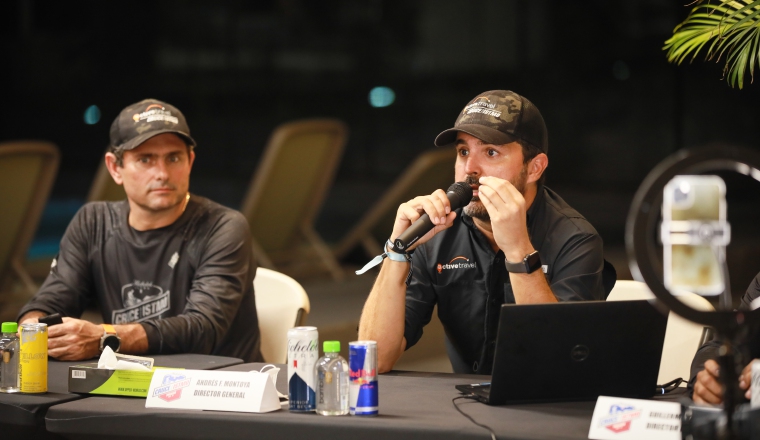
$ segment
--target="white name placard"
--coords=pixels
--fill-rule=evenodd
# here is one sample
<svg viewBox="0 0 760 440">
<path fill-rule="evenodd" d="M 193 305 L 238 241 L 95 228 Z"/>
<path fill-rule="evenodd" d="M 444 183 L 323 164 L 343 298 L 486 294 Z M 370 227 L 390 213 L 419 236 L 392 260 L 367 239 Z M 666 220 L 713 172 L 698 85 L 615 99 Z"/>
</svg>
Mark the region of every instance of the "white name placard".
<svg viewBox="0 0 760 440">
<path fill-rule="evenodd" d="M 751 400 L 750 404 L 752 409 L 760 407 L 760 360 L 756 359 L 752 361 L 751 372 Z M 754 302 L 760 300 L 760 297 L 752 301 Z"/>
<path fill-rule="evenodd" d="M 667 402 L 603 396 L 599 396 L 594 411 L 589 431 L 589 439 L 607 440 L 613 439 L 681 440 L 681 404 L 674 402 Z"/>
<path fill-rule="evenodd" d="M 146 401 L 146 408 L 159 408 L 192 409 L 259 413 L 275 411 L 281 409 L 277 392 L 273 382 L 268 374 L 255 371 L 249 372 L 192 370 L 165 370 L 157 369 L 153 375 Z"/>
</svg>

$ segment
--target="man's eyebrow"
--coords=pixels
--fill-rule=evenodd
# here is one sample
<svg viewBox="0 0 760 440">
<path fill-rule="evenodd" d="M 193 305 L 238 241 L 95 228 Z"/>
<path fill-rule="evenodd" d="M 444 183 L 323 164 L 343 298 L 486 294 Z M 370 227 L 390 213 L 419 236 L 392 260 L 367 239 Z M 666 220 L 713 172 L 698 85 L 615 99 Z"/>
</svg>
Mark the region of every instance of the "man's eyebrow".
<svg viewBox="0 0 760 440">
<path fill-rule="evenodd" d="M 489 146 L 493 147 L 502 148 L 504 147 L 504 145 L 494 144 L 489 143 L 479 139 L 477 139 L 477 144 L 481 146 Z M 455 146 L 466 145 L 467 143 L 462 139 L 457 139 L 455 142 Z"/>
<path fill-rule="evenodd" d="M 140 153 L 135 153 L 137 156 L 142 157 L 150 157 L 161 156 L 160 154 L 153 152 L 144 152 Z M 178 154 L 182 154 L 185 150 L 181 148 L 177 148 L 179 149 L 169 151 L 161 155 L 166 156 Z"/>
</svg>

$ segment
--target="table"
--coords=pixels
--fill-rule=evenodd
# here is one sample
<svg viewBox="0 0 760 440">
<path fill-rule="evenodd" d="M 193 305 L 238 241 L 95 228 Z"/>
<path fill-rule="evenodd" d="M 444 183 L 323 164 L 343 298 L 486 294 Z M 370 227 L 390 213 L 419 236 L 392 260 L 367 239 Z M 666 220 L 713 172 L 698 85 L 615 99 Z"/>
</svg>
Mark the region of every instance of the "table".
<svg viewBox="0 0 760 440">
<path fill-rule="evenodd" d="M 393 372 L 379 377 L 380 413 L 379 417 L 324 417 L 314 413 L 304 414 L 287 412 L 287 402 L 283 403 L 283 411 L 261 414 L 145 408 L 145 399 L 109 397 L 95 397 L 56 405 L 47 412 L 46 422 L 48 430 L 71 439 L 157 439 L 177 438 L 192 439 L 212 438 L 239 439 L 295 438 L 340 440 L 347 439 L 489 439 L 488 432 L 472 423 L 454 409 L 452 399 L 459 395 L 454 385 L 488 380 L 488 376 L 461 375 L 438 373 Z M 490 426 L 500 439 L 586 439 L 595 402 L 573 402 L 515 405 L 493 407 L 469 400 L 457 400 L 459 407 L 480 423 Z M 260 368 L 263 364 L 241 364 L 224 370 L 246 371 Z M 287 370 L 282 365 L 277 387 L 280 392 L 285 392 Z"/>
<path fill-rule="evenodd" d="M 0 435 L 3 439 L 10 438 L 38 439 L 51 438 L 61 438 L 48 432 L 45 428 L 45 415 L 51 406 L 86 398 L 88 395 L 73 394 L 68 392 L 68 367 L 94 361 L 73 361 L 65 362 L 48 359 L 48 392 L 40 394 L 10 394 L 0 393 Z M 158 366 L 199 369 L 215 369 L 242 363 L 242 359 L 196 354 L 152 355 L 154 359 L 154 364 Z"/>
</svg>

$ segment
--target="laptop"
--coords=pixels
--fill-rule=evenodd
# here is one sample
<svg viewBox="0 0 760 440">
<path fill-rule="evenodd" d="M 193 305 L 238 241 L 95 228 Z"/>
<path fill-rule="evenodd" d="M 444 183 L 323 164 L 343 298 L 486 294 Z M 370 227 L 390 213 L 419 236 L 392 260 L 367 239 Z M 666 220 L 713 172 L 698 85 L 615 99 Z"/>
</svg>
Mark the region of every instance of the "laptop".
<svg viewBox="0 0 760 440">
<path fill-rule="evenodd" d="M 647 300 L 634 301 L 587 301 L 526 305 L 504 304 L 501 309 L 493 365 L 491 383 L 456 385 L 457 390 L 465 394 L 474 394 L 478 400 L 491 405 L 518 403 L 582 400 L 595 400 L 600 395 L 640 398 L 649 398 L 654 396 L 668 316 L 660 312 Z"/>
</svg>

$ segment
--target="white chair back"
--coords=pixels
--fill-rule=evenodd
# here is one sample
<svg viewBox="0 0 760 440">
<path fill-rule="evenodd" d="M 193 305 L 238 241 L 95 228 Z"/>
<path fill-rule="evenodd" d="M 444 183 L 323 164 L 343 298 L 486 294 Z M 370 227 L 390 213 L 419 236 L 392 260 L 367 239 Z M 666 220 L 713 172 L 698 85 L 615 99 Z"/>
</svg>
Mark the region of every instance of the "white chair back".
<svg viewBox="0 0 760 440">
<path fill-rule="evenodd" d="M 691 363 L 703 337 L 704 329 L 702 325 L 687 320 L 671 312 L 668 319 L 662 356 L 657 384 L 663 384 L 680 377 L 689 380 Z M 656 298 L 645 283 L 637 281 L 625 280 L 618 280 L 609 295 L 606 301 L 616 301 L 649 299 Z M 694 293 L 682 291 L 676 295 L 682 302 L 695 309 L 708 311 L 715 310 L 708 300 Z"/>
<path fill-rule="evenodd" d="M 287 331 L 292 328 L 304 324 L 310 310 L 310 304 L 309 299 L 305 291 L 299 283 L 287 275 L 265 268 L 258 268 L 253 282 L 254 286 L 258 320 L 261 336 L 261 352 L 265 361 L 272 363 L 287 363 Z"/>
</svg>

